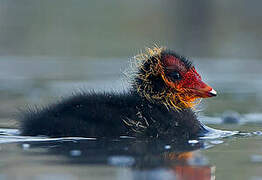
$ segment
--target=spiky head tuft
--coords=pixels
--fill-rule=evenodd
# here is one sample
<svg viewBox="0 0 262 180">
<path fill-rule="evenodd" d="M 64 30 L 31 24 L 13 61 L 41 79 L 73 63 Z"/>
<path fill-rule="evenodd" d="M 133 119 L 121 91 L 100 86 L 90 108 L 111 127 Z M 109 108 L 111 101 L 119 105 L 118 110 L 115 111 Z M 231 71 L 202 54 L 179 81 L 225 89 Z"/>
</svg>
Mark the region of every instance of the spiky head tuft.
<svg viewBox="0 0 262 180">
<path fill-rule="evenodd" d="M 161 103 L 165 105 L 169 109 L 173 109 L 178 110 L 184 108 L 191 108 L 198 103 L 196 100 L 197 99 L 205 96 L 195 89 L 204 86 L 210 87 L 201 81 L 201 77 L 196 71 L 191 61 L 184 57 L 179 55 L 174 52 L 162 47 L 154 47 L 151 49 L 147 48 L 145 52 L 135 56 L 137 70 L 133 79 L 132 83 L 133 87 L 138 94 L 143 97 L 152 102 Z"/>
</svg>

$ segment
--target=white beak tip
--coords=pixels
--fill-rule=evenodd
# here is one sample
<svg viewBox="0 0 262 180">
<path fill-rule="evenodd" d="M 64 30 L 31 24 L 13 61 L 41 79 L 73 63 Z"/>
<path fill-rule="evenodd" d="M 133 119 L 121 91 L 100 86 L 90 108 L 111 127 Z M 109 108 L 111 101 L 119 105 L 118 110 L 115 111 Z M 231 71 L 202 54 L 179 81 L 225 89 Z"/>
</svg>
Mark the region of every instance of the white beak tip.
<svg viewBox="0 0 262 180">
<path fill-rule="evenodd" d="M 210 91 L 209 92 L 212 96 L 216 96 L 217 94 L 217 92 L 213 89 Z"/>
</svg>

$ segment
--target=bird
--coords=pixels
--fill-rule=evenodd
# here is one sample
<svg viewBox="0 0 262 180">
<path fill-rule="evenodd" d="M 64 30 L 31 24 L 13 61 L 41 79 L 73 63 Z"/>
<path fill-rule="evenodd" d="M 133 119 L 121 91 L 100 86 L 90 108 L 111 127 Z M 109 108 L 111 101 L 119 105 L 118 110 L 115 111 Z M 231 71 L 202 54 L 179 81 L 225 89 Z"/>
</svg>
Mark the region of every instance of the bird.
<svg viewBox="0 0 262 180">
<path fill-rule="evenodd" d="M 191 60 L 165 47 L 156 47 L 146 48 L 145 52 L 136 55 L 132 64 L 136 64 L 130 73 L 130 86 L 124 92 L 98 92 L 92 91 L 82 92 L 73 95 L 55 103 L 42 107 L 27 109 L 20 113 L 19 118 L 21 123 L 20 128 L 21 135 L 28 136 L 67 137 L 76 137 L 115 138 L 125 136 L 137 138 L 171 138 L 188 139 L 197 138 L 204 135 L 208 130 L 198 119 L 195 107 L 202 98 L 207 98 L 216 96 L 217 92 L 207 84 L 203 82 L 201 77 L 195 68 Z"/>
</svg>

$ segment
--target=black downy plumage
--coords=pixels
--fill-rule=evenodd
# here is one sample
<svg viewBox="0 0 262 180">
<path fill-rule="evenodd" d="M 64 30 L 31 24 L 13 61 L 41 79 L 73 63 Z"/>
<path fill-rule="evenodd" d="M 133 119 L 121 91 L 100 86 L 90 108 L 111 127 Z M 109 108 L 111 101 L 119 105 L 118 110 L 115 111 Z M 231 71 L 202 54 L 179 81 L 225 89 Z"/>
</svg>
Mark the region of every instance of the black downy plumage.
<svg viewBox="0 0 262 180">
<path fill-rule="evenodd" d="M 216 92 L 210 87 L 203 82 L 190 61 L 174 52 L 161 48 L 147 49 L 147 53 L 137 56 L 137 68 L 131 81 L 132 83 L 130 90 L 124 93 L 99 93 L 89 92 L 78 94 L 46 107 L 33 110 L 30 109 L 22 113 L 20 117 L 21 123 L 21 134 L 31 136 L 42 135 L 52 137 L 115 137 L 124 136 L 147 137 L 163 137 L 187 139 L 200 136 L 204 134 L 206 130 L 198 120 L 196 115 L 192 109 L 194 103 L 197 98 L 203 98 L 215 96 Z"/>
</svg>

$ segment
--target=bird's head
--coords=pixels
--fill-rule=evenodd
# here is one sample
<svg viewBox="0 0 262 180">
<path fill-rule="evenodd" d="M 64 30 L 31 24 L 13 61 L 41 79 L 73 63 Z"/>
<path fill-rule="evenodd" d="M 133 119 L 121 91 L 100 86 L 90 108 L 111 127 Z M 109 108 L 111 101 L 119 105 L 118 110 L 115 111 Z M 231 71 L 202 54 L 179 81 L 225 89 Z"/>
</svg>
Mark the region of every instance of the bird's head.
<svg viewBox="0 0 262 180">
<path fill-rule="evenodd" d="M 140 95 L 153 102 L 158 102 L 165 104 L 169 108 L 177 109 L 186 108 L 191 108 L 196 104 L 196 100 L 200 98 L 206 98 L 216 96 L 217 94 L 215 90 L 205 83 L 203 82 L 201 77 L 196 70 L 191 61 L 190 61 L 184 57 L 179 55 L 172 51 L 168 50 L 164 48 L 158 48 L 156 47 L 152 49 L 147 49 L 147 52 L 136 56 L 138 66 L 138 70 L 135 77 L 133 82 L 133 86 Z"/>
</svg>

